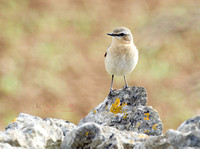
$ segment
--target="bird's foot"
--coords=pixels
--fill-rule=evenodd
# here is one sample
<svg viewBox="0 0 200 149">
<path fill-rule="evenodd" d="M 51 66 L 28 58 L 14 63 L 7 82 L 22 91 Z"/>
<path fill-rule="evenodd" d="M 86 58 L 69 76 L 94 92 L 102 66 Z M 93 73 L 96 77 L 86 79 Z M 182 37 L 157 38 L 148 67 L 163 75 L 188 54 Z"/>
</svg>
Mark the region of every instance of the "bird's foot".
<svg viewBox="0 0 200 149">
<path fill-rule="evenodd" d="M 123 88 L 125 91 L 128 87 L 128 85 L 125 85 Z"/>
<path fill-rule="evenodd" d="M 111 88 L 110 91 L 108 95 L 110 96 L 113 92 L 113 90 Z"/>
</svg>

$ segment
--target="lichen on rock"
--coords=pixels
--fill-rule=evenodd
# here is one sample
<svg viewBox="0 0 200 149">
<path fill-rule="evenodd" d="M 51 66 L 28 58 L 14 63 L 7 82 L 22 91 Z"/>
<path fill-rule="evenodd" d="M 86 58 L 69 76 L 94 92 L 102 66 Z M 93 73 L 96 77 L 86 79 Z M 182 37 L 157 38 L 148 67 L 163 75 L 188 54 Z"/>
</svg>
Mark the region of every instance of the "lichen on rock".
<svg viewBox="0 0 200 149">
<path fill-rule="evenodd" d="M 126 89 L 123 89 L 115 90 L 100 104 L 95 108 L 84 118 L 79 122 L 79 126 L 85 123 L 89 122 L 93 122 L 106 126 L 111 126 L 116 128 L 120 130 L 124 130 L 137 132 L 140 133 L 144 133 L 148 135 L 153 135 L 153 136 L 162 134 L 163 126 L 158 114 L 157 111 L 150 106 L 147 106 L 147 95 L 145 90 L 143 87 L 139 87 L 133 86 L 135 87 L 130 87 Z M 96 113 L 92 112 L 94 111 L 98 111 Z"/>
<path fill-rule="evenodd" d="M 140 149 L 169 149 L 196 148 L 194 149 L 200 148 L 200 116 L 188 120 L 181 124 L 178 130 L 168 130 L 163 136 L 162 131 L 163 126 L 157 111 L 150 106 L 147 106 L 147 97 L 145 89 L 142 87 L 131 87 L 129 88 L 116 90 L 111 94 L 100 104 L 89 113 L 85 118 L 81 120 L 77 126 L 67 121 L 59 119 L 47 118 L 43 119 L 39 117 L 22 113 L 7 126 L 5 131 L 0 132 L 0 148 L 4 149 L 74 149 L 81 148 L 85 149 L 92 148 L 103 149 L 105 148 L 110 149 L 114 148 L 119 149 L 125 149 L 129 148 Z"/>
</svg>

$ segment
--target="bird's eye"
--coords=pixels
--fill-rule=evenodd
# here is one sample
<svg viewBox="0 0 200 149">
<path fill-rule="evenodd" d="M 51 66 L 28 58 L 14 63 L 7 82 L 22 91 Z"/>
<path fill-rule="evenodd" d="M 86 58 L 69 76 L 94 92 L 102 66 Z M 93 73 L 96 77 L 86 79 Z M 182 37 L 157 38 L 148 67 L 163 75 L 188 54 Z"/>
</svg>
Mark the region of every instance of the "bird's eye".
<svg viewBox="0 0 200 149">
<path fill-rule="evenodd" d="M 124 33 L 120 33 L 119 36 L 124 36 L 125 34 Z"/>
</svg>

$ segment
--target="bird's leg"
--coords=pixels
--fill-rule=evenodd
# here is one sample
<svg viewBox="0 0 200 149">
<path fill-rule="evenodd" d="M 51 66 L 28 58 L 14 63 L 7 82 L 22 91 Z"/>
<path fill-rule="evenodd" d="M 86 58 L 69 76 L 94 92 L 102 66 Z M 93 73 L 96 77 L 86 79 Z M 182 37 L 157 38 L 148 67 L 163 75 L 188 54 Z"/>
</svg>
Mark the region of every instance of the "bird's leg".
<svg viewBox="0 0 200 149">
<path fill-rule="evenodd" d="M 124 89 L 128 88 L 128 85 L 126 80 L 126 76 L 124 74 L 124 78 L 125 84 Z"/>
<path fill-rule="evenodd" d="M 109 95 L 110 93 L 111 95 L 113 87 L 113 83 L 114 75 L 112 75 L 111 86 Z"/>
</svg>

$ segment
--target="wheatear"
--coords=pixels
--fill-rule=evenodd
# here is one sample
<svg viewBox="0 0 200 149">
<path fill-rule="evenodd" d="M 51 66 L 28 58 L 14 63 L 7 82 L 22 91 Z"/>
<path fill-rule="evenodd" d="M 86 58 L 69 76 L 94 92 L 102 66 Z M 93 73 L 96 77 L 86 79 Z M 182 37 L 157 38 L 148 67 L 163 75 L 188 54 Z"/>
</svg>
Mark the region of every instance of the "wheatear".
<svg viewBox="0 0 200 149">
<path fill-rule="evenodd" d="M 112 92 L 114 75 L 119 76 L 124 76 L 125 85 L 124 88 L 127 88 L 128 86 L 126 79 L 126 74 L 130 73 L 135 67 L 138 61 L 138 51 L 133 41 L 133 37 L 130 30 L 128 28 L 122 27 L 118 27 L 120 28 L 116 28 L 112 33 L 108 33 L 106 34 L 112 36 L 112 41 L 109 47 L 106 51 L 105 56 L 105 66 L 107 71 L 111 76 L 112 74 L 112 79 L 111 84 L 110 93 Z"/>
</svg>

